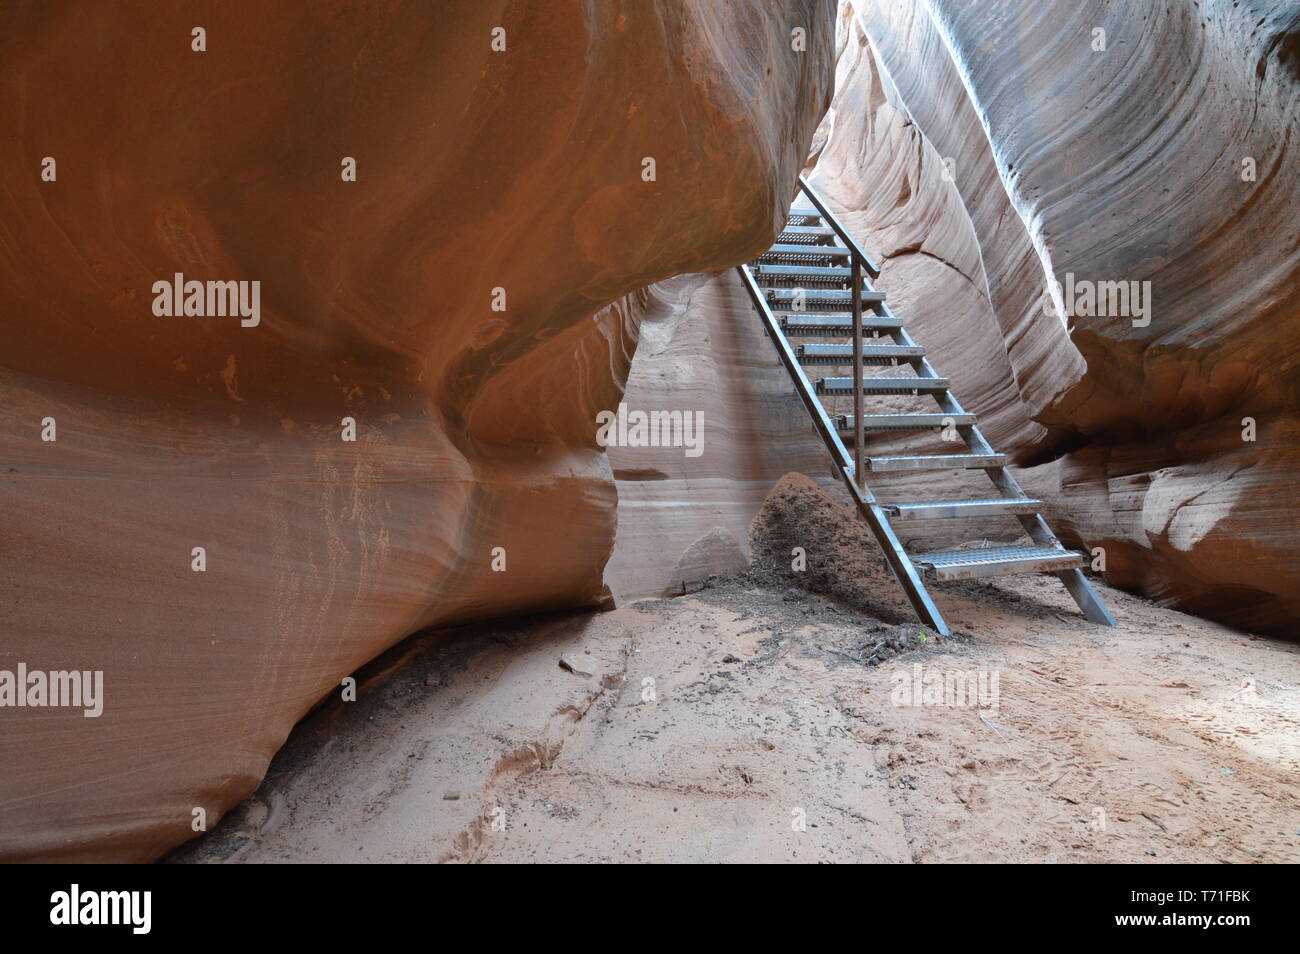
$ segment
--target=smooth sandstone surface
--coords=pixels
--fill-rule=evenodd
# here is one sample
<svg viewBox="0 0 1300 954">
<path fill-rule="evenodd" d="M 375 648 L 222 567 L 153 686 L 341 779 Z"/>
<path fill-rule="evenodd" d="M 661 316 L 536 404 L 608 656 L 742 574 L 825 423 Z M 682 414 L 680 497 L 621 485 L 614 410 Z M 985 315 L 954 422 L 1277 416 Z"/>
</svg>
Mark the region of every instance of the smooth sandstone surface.
<svg viewBox="0 0 1300 954">
<path fill-rule="evenodd" d="M 145 861 L 192 835 L 196 807 L 209 824 L 253 790 L 293 724 L 355 668 L 415 630 L 431 625 L 609 602 L 602 572 L 615 536 L 616 484 L 591 424 L 597 411 L 618 404 L 635 342 L 639 287 L 679 273 L 734 266 L 770 244 L 831 89 L 834 4 L 824 0 L 726 5 L 685 0 L 636 3 L 397 2 L 359 17 L 350 4 L 42 4 L 7 10 L 0 36 L 0 108 L 8 133 L 0 144 L 0 285 L 7 313 L 0 339 L 1 666 L 104 671 L 103 716 L 50 707 L 0 710 L 0 858 Z M 188 279 L 262 282 L 262 323 L 243 329 L 234 318 L 153 316 L 151 286 L 179 271 Z M 356 158 L 357 182 L 340 180 L 342 157 Z M 190 49 L 194 24 L 206 28 L 206 53 Z M 43 156 L 57 159 L 57 180 L 41 181 Z M 206 548 L 206 572 L 191 571 L 192 548 Z M 341 441 L 342 418 L 356 419 L 357 441 Z M 807 52 L 791 49 L 793 28 L 807 29 Z M 506 28 L 507 50 L 490 49 L 493 27 Z M 57 441 L 40 440 L 45 417 L 56 419 Z M 504 548 L 505 572 L 492 571 L 493 548 Z M 495 288 L 506 292 L 505 311 L 491 309 Z"/>
<path fill-rule="evenodd" d="M 749 563 L 749 524 L 777 480 L 792 470 L 831 480 L 830 459 L 760 323 L 736 271 L 712 275 L 687 275 L 652 285 L 639 325 L 640 337 L 623 401 L 629 409 L 698 414 L 703 426 L 701 454 L 689 458 L 682 448 L 610 446 L 608 452 L 618 489 L 618 532 L 605 577 L 616 601 L 691 592 L 712 575 L 741 569 Z"/>
</svg>

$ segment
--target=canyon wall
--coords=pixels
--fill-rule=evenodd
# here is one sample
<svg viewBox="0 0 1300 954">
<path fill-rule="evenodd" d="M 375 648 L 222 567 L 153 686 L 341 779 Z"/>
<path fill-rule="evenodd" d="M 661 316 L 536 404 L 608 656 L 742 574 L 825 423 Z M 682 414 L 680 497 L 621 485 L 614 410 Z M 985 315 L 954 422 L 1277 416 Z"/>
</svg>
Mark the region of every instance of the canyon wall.
<svg viewBox="0 0 1300 954">
<path fill-rule="evenodd" d="M 831 90 L 835 7 L 830 0 L 592 2 L 480 0 L 388 3 L 361 14 L 349 3 L 9 4 L 0 13 L 0 170 L 0 289 L 8 311 L 0 333 L 0 598 L 5 606 L 0 669 L 103 671 L 103 714 L 87 719 L 80 708 L 0 708 L 0 858 L 148 861 L 251 793 L 294 722 L 359 665 L 422 626 L 608 602 L 602 571 L 615 536 L 616 487 L 592 420 L 620 400 L 648 284 L 675 274 L 731 267 L 770 245 Z M 190 281 L 260 282 L 260 319 L 156 315 L 153 284 L 180 274 Z"/>
<path fill-rule="evenodd" d="M 841 9 L 836 100 L 818 136 L 814 182 L 885 264 L 880 282 L 969 406 L 978 411 L 998 449 L 1016 453 L 1026 484 L 1052 501 L 1065 537 L 1106 551 L 1106 578 L 1177 607 L 1251 630 L 1294 634 L 1300 614 L 1300 562 L 1294 558 L 1300 511 L 1296 293 L 1300 293 L 1300 164 L 1293 141 L 1300 117 L 1300 7 L 1266 2 L 965 0 L 848 0 Z M 1066 308 L 1062 289 L 1088 282 L 1150 283 L 1150 312 Z"/>
<path fill-rule="evenodd" d="M 0 171 L 0 287 L 7 309 L 0 331 L 0 669 L 103 671 L 103 709 L 0 706 L 0 859 L 151 860 L 252 792 L 293 723 L 364 662 L 419 628 L 682 590 L 745 562 L 746 525 L 774 481 L 789 470 L 827 478 L 830 466 L 731 268 L 771 244 L 812 143 L 810 175 L 884 267 L 880 284 L 998 447 L 1016 453 L 1028 490 L 1049 500 L 1059 531 L 1107 553 L 1109 580 L 1246 629 L 1287 632 L 1300 614 L 1295 304 L 1300 272 L 1294 135 L 1300 115 L 1300 20 L 1294 6 L 1259 1 L 851 0 L 836 18 L 833 0 L 581 2 L 568 0 L 397 0 L 361 17 L 350 3 L 96 3 L 70 0 L 0 9 Z M 594 418 L 618 406 L 703 414 L 700 450 L 597 446 Z M 185 280 L 260 283 L 260 319 L 155 314 L 155 282 Z M 1151 282 L 1150 323 L 1122 315 L 1057 317 L 1042 293 L 1065 280 Z M 953 485 L 907 478 L 887 496 L 952 493 Z"/>
<path fill-rule="evenodd" d="M 778 359 L 736 271 L 685 275 L 651 286 L 639 326 L 640 337 L 623 401 L 629 412 L 684 414 L 699 424 L 698 447 L 610 446 L 608 452 L 618 489 L 618 532 L 605 577 L 615 600 L 678 594 L 695 589 L 711 575 L 747 568 L 749 557 L 749 525 L 775 483 L 786 473 L 799 470 L 831 484 L 832 462 Z"/>
</svg>

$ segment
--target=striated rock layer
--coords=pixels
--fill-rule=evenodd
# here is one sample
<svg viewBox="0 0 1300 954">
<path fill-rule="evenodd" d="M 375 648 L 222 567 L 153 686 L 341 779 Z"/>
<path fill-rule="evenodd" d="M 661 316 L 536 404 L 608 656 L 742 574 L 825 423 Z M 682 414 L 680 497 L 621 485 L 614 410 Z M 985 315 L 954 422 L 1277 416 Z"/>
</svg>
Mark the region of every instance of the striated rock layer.
<svg viewBox="0 0 1300 954">
<path fill-rule="evenodd" d="M 881 283 L 987 426 L 993 441 L 1028 466 L 1027 484 L 1069 516 L 1059 530 L 1106 551 L 1108 579 L 1173 605 L 1251 630 L 1293 633 L 1300 616 L 1300 562 L 1294 557 L 1300 502 L 1296 300 L 1300 294 L 1300 165 L 1293 138 L 1300 121 L 1300 13 L 1291 5 L 1261 2 L 1043 0 L 852 0 L 842 6 L 836 106 L 819 134 L 815 181 L 886 263 Z M 1085 282 L 1149 283 L 1149 310 L 1066 308 L 1062 287 Z"/>
<path fill-rule="evenodd" d="M 605 601 L 602 569 L 615 536 L 615 484 L 591 422 L 619 400 L 643 302 L 629 292 L 672 274 L 733 266 L 771 243 L 830 90 L 834 8 L 828 0 L 720 4 L 688 0 L 606 3 L 405 0 L 362 12 L 341 0 L 311 4 L 17 4 L 0 12 L 0 169 L 0 288 L 8 312 L 0 336 L 0 589 L 5 607 L 0 669 L 104 671 L 104 712 L 96 719 L 70 708 L 0 708 L 0 858 L 146 860 L 193 834 L 197 808 L 209 825 L 253 789 L 293 723 L 361 663 L 421 626 Z M 152 285 L 177 273 L 196 281 L 260 281 L 261 320 L 154 316 Z M 807 52 L 792 50 L 793 28 L 807 29 Z M 356 441 L 342 441 L 343 418 L 356 419 Z M 344 157 L 356 159 L 356 182 L 342 180 Z M 206 50 L 191 48 L 195 24 L 205 28 Z M 506 50 L 491 49 L 496 26 L 505 28 Z M 206 569 L 192 570 L 195 547 L 205 549 Z M 55 159 L 53 182 L 41 178 L 45 156 Z"/>
<path fill-rule="evenodd" d="M 680 594 L 696 588 L 710 575 L 748 566 L 749 525 L 776 481 L 792 469 L 831 480 L 831 459 L 799 402 L 735 270 L 715 275 L 687 275 L 654 284 L 648 293 L 623 404 L 631 411 L 694 415 L 701 426 L 699 449 L 670 446 L 610 446 L 608 452 L 618 489 L 618 533 L 605 576 L 616 602 L 639 597 Z"/>
</svg>

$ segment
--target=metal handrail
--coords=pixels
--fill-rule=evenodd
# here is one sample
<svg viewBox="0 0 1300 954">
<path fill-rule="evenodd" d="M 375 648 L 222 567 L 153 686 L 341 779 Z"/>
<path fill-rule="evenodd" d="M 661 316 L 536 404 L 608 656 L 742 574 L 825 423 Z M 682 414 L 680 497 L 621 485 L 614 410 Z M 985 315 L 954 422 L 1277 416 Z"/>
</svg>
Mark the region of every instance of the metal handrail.
<svg viewBox="0 0 1300 954">
<path fill-rule="evenodd" d="M 856 251 L 851 251 L 852 326 L 853 348 L 853 393 L 855 450 L 855 475 L 859 488 L 865 488 L 864 444 L 865 446 L 863 336 L 861 274 L 863 265 Z"/>
<path fill-rule="evenodd" d="M 864 251 L 848 231 L 829 209 L 802 174 L 799 178 L 799 187 L 812 203 L 819 213 L 837 234 L 855 258 L 859 259 L 872 278 L 880 277 L 880 269 L 876 262 Z"/>
<path fill-rule="evenodd" d="M 864 268 L 874 277 L 879 276 L 879 269 L 827 207 L 804 177 L 799 176 L 799 186 L 823 218 L 837 234 L 850 253 L 852 317 L 854 435 L 854 475 L 859 489 L 865 489 L 865 463 L 864 383 L 862 304 L 862 272 Z"/>
</svg>

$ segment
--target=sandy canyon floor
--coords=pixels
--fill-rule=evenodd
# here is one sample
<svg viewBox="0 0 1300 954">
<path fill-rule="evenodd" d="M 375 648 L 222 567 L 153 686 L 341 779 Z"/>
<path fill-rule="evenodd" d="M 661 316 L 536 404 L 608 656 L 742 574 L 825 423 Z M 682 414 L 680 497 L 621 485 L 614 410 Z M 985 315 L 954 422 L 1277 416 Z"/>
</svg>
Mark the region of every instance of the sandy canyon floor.
<svg viewBox="0 0 1300 954">
<path fill-rule="evenodd" d="M 1119 626 L 1111 630 L 1086 623 L 1055 578 L 1016 578 L 948 585 L 936 594 L 955 635 L 940 639 L 907 619 L 893 582 L 861 529 L 808 481 L 785 481 L 755 525 L 755 567 L 684 597 L 637 602 L 606 613 L 576 613 L 423 634 L 409 639 L 359 673 L 357 702 L 326 701 L 294 730 L 257 793 L 206 835 L 177 850 L 167 860 L 195 862 L 691 862 L 1300 862 L 1300 644 L 1237 632 L 1102 586 Z M 937 674 L 983 677 L 982 699 L 906 697 Z M 791 574 L 782 561 L 795 531 L 825 541 L 822 568 Z"/>
</svg>

